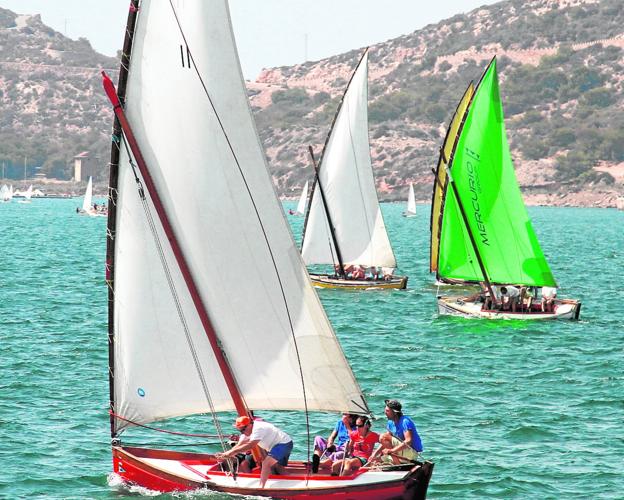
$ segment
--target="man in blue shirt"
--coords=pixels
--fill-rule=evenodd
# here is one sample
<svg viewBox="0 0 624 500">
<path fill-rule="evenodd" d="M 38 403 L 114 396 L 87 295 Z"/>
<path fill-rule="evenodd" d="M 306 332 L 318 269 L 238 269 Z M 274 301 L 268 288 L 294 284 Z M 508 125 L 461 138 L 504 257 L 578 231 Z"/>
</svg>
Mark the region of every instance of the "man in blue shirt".
<svg viewBox="0 0 624 500">
<path fill-rule="evenodd" d="M 387 426 L 388 432 L 381 435 L 379 440 L 381 445 L 373 454 L 369 461 L 372 462 L 378 460 L 380 456 L 382 461 L 398 464 L 417 460 L 418 454 L 423 451 L 422 442 L 415 425 L 413 421 L 402 413 L 402 406 L 400 402 L 396 400 L 385 400 L 385 414 L 388 419 Z"/>
</svg>

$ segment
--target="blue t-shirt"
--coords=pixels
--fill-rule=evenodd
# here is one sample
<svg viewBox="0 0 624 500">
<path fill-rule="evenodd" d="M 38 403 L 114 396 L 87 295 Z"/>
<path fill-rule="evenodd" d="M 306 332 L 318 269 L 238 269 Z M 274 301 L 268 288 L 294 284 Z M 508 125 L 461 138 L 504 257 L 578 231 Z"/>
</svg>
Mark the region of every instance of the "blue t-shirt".
<svg viewBox="0 0 624 500">
<path fill-rule="evenodd" d="M 393 420 L 388 420 L 387 426 L 387 430 L 402 441 L 405 439 L 405 431 L 411 431 L 412 437 L 412 443 L 411 447 L 418 452 L 422 452 L 423 450 L 422 442 L 414 423 L 408 416 L 401 416 L 397 425 L 396 426 Z"/>
<path fill-rule="evenodd" d="M 353 427 L 352 429 L 348 429 L 345 425 L 342 420 L 339 420 L 335 426 L 334 430 L 337 434 L 334 440 L 334 444 L 338 447 L 343 445 L 350 439 L 349 432 L 353 430 L 357 429 L 357 427 Z"/>
</svg>

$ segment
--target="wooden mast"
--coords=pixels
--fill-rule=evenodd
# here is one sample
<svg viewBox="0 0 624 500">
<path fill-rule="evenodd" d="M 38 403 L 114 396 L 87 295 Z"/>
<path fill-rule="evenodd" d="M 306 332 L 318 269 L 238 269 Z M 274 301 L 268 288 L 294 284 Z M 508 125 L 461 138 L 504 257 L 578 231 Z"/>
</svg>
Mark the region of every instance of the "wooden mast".
<svg viewBox="0 0 624 500">
<path fill-rule="evenodd" d="M 115 381 L 114 362 L 114 306 L 115 284 L 115 260 L 117 200 L 118 194 L 119 153 L 121 130 L 119 120 L 115 117 L 113 128 L 109 180 L 106 258 L 106 280 L 108 287 L 108 336 L 109 388 L 109 402 L 111 437 L 116 438 L 115 423 L 115 396 L 114 385 Z M 134 32 L 137 17 L 139 0 L 131 0 L 125 35 L 120 66 L 117 95 L 121 103 L 125 103 L 125 96 L 129 62 L 132 49 Z"/>
</svg>

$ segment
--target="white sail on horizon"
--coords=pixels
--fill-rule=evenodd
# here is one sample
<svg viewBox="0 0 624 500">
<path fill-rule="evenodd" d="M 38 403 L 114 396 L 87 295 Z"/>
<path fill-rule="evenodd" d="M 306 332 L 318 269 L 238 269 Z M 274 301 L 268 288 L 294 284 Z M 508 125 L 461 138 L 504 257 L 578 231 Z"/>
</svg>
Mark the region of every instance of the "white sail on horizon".
<svg viewBox="0 0 624 500">
<path fill-rule="evenodd" d="M 93 209 L 92 196 L 92 178 L 90 175 L 87 185 L 82 205 L 82 209 L 84 212 L 88 212 L 92 210 Z"/>
<path fill-rule="evenodd" d="M 201 296 L 248 409 L 360 411 L 366 403 L 307 274 L 274 191 L 246 95 L 226 0 L 173 2 L 143 1 L 138 16 L 128 76 L 125 110 Z M 158 220 L 154 220 L 161 248 L 155 243 L 124 147 L 120 153 L 115 254 L 114 353 L 114 388 L 115 412 L 139 424 L 182 415 L 235 408 L 189 293 Z M 146 202 L 151 214 L 156 213 L 148 195 Z M 117 432 L 128 425 L 117 420 Z M 198 376 L 197 359 L 206 387 Z M 160 249 L 168 267 L 162 268 Z M 179 302 L 173 301 L 172 283 Z M 197 356 L 190 355 L 189 340 Z"/>
<path fill-rule="evenodd" d="M 407 206 L 405 214 L 406 216 L 415 215 L 416 213 L 416 208 L 415 195 L 413 185 L 414 184 L 410 183 L 408 198 Z"/>
<path fill-rule="evenodd" d="M 5 183 L 0 189 L 0 200 L 7 202 L 11 200 L 11 194 L 9 188 Z"/>
<path fill-rule="evenodd" d="M 381 266 L 391 268 L 396 267 L 396 262 L 386 230 L 377 196 L 371 161 L 368 129 L 368 52 L 366 52 L 354 74 L 344 97 L 318 167 L 318 180 L 314 185 L 302 247 L 302 254 L 306 264 L 338 264 L 337 255 L 320 191 L 319 182 L 322 187 L 344 265 Z"/>
<path fill-rule="evenodd" d="M 309 183 L 310 182 L 306 181 L 303 189 L 296 209 L 296 213 L 299 215 L 304 215 L 305 213 L 307 199 L 308 193 Z"/>
</svg>

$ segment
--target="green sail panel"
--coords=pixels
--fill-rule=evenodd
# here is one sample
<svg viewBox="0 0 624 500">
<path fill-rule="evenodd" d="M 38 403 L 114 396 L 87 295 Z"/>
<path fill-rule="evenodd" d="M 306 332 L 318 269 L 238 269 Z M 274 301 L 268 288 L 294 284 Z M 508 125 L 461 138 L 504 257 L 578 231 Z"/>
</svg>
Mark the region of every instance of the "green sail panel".
<svg viewBox="0 0 624 500">
<path fill-rule="evenodd" d="M 448 160 L 451 156 L 458 134 L 461 124 L 474 93 L 474 84 L 471 82 L 464 94 L 452 118 L 443 144 L 435 173 L 432 198 L 432 202 L 430 226 L 431 237 L 430 244 L 430 272 L 438 272 L 438 258 L 440 231 L 440 224 L 442 217 L 442 210 L 447 186 L 446 167 Z"/>
<path fill-rule="evenodd" d="M 495 58 L 484 74 L 471 103 L 462 128 L 451 160 L 450 173 L 463 207 L 469 228 L 489 279 L 493 283 L 535 286 L 557 286 L 544 256 L 528 216 L 515 175 L 505 129 L 496 68 Z M 483 281 L 484 277 L 479 265 L 454 191 L 449 186 L 443 211 L 438 274 L 443 278 L 471 281 Z"/>
</svg>

